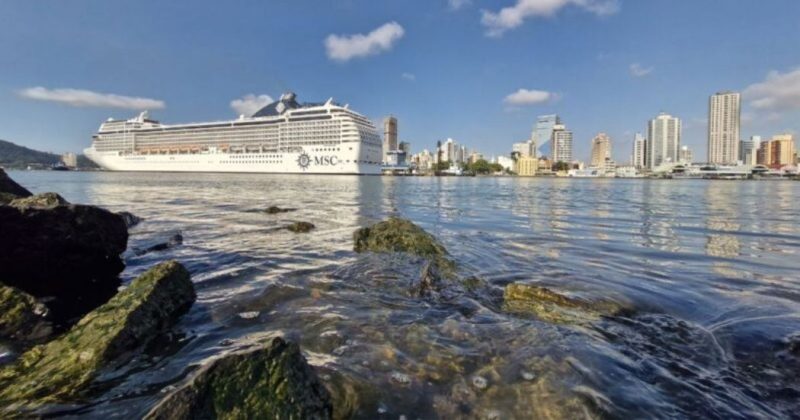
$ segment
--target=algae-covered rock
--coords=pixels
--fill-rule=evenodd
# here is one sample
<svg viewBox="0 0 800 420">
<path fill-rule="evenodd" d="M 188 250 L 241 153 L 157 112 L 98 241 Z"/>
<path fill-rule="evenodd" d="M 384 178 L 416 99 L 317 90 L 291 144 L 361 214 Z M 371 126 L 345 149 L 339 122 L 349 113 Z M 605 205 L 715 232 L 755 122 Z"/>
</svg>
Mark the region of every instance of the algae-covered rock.
<svg viewBox="0 0 800 420">
<path fill-rule="evenodd" d="M 157 265 L 136 279 L 126 288 L 105 304 L 88 314 L 64 335 L 46 344 L 35 347 L 23 354 L 16 363 L 0 371 L 0 407 L 14 407 L 18 409 L 34 408 L 43 403 L 80 399 L 103 369 L 115 367 L 126 361 L 126 355 L 143 345 L 174 324 L 178 318 L 189 309 L 195 298 L 194 288 L 187 270 L 177 262 L 171 261 Z"/>
<path fill-rule="evenodd" d="M 128 236 L 124 221 L 118 215 L 94 206 L 61 204 L 45 208 L 25 204 L 17 199 L 15 206 L 0 206 L 0 278 L 7 285 L 18 288 L 38 298 L 50 298 L 47 304 L 55 321 L 78 318 L 106 301 L 115 294 L 120 283 L 118 275 L 124 267 L 120 255 L 126 249 Z"/>
<path fill-rule="evenodd" d="M 32 195 L 32 193 L 11 179 L 1 167 L 0 169 L 0 193 L 4 193 L 12 196 L 19 197 L 27 197 Z"/>
<path fill-rule="evenodd" d="M 308 222 L 304 222 L 300 221 L 302 222 L 297 222 L 293 223 L 285 228 L 290 231 L 296 233 L 305 233 L 309 232 L 315 228 L 314 224 Z"/>
<path fill-rule="evenodd" d="M 0 191 L 0 205 L 4 205 L 8 204 L 19 197 L 13 194 Z"/>
<path fill-rule="evenodd" d="M 22 198 L 15 199 L 8 204 L 12 206 L 23 209 L 26 208 L 38 208 L 43 209 L 52 208 L 57 207 L 55 206 L 70 204 L 62 197 L 57 193 L 49 192 L 44 193 Z"/>
<path fill-rule="evenodd" d="M 452 269 L 455 265 L 449 260 L 447 251 L 441 243 L 432 235 L 408 220 L 396 217 L 392 217 L 369 227 L 361 228 L 354 232 L 354 251 L 359 252 L 403 252 L 430 259 L 441 269 Z"/>
<path fill-rule="evenodd" d="M 18 289 L 0 284 L 0 339 L 8 339 L 28 341 L 33 341 L 41 339 L 51 334 L 53 330 L 44 317 L 47 312 L 47 308 L 30 295 Z"/>
<path fill-rule="evenodd" d="M 332 404 L 328 393 L 302 355 L 298 346 L 276 338 L 269 344 L 259 349 L 236 353 L 220 358 L 196 372 L 185 385 L 169 395 L 151 410 L 145 419 L 249 419 L 253 418 L 274 419 L 327 419 L 332 417 Z"/>
<path fill-rule="evenodd" d="M 276 214 L 290 212 L 295 211 L 295 209 L 291 208 L 282 208 L 275 206 L 269 206 L 271 207 L 266 208 L 263 212 L 267 214 Z"/>
<path fill-rule="evenodd" d="M 617 302 L 605 300 L 590 300 L 579 297 L 568 296 L 544 287 L 529 284 L 511 283 L 504 288 L 504 300 L 503 307 L 507 312 L 532 315 L 545 321 L 559 323 L 576 323 L 598 319 L 604 316 L 627 316 L 633 312 L 632 308 Z"/>
</svg>

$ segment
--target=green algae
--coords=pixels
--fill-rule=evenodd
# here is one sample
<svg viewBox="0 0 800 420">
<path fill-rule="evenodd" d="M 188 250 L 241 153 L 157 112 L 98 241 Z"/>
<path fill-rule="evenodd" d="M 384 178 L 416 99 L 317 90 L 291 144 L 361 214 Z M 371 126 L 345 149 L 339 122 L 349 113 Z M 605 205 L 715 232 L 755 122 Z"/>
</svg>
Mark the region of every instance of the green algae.
<svg viewBox="0 0 800 420">
<path fill-rule="evenodd" d="M 276 338 L 269 344 L 258 349 L 231 354 L 218 359 L 200 370 L 183 386 L 168 396 L 149 412 L 145 419 L 195 419 L 199 418 L 234 419 L 268 418 L 273 419 L 327 419 L 332 417 L 333 407 L 328 393 L 302 355 L 297 345 Z"/>
<path fill-rule="evenodd" d="M 33 207 L 36 208 L 52 208 L 61 205 L 66 205 L 70 203 L 58 194 L 51 192 L 44 193 L 22 198 L 17 198 L 11 201 L 9 205 L 20 209 Z"/>
<path fill-rule="evenodd" d="M 32 296 L 18 289 L 0 284 L 0 338 L 24 340 L 40 338 L 49 334 L 52 330 L 43 317 L 47 309 Z"/>
<path fill-rule="evenodd" d="M 503 307 L 507 312 L 526 315 L 531 315 L 544 321 L 562 324 L 574 324 L 597 320 L 603 317 L 614 316 L 627 316 L 634 312 L 632 308 L 617 302 L 604 300 L 590 300 L 578 297 L 574 297 L 555 292 L 545 287 L 518 283 L 512 283 L 505 286 Z"/>
<path fill-rule="evenodd" d="M 445 247 L 432 235 L 408 220 L 391 216 L 388 220 L 380 222 L 372 226 L 359 229 L 354 232 L 354 251 L 359 252 L 400 252 L 412 254 L 431 260 L 434 264 L 436 269 L 440 270 L 449 275 L 455 268 L 454 262 L 450 259 Z"/>
<path fill-rule="evenodd" d="M 88 314 L 65 334 L 53 341 L 33 348 L 22 355 L 15 364 L 0 370 L 0 405 L 12 410 L 35 408 L 41 404 L 81 399 L 102 369 L 123 363 L 130 352 L 145 344 L 165 329 L 171 327 L 181 314 L 186 312 L 194 301 L 195 295 L 188 271 L 176 261 L 170 261 L 155 266 L 132 282 L 129 286 L 103 305 Z"/>
<path fill-rule="evenodd" d="M 305 233 L 309 232 L 315 228 L 314 224 L 308 222 L 304 222 L 295 222 L 286 227 L 286 229 L 292 232 L 297 233 Z"/>
</svg>

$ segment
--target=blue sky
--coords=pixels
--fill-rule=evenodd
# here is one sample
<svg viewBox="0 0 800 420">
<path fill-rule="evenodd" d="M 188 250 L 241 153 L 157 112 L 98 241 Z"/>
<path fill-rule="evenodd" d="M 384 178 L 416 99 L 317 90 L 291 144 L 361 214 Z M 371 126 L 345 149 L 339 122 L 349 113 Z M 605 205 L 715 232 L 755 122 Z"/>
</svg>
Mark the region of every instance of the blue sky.
<svg viewBox="0 0 800 420">
<path fill-rule="evenodd" d="M 432 147 L 438 139 L 451 137 L 488 155 L 509 153 L 513 142 L 528 138 L 537 114 L 557 113 L 574 133 L 576 158 L 587 159 L 591 137 L 603 130 L 611 135 L 616 160 L 628 161 L 633 133 L 644 130 L 647 120 L 663 110 L 684 119 L 684 140 L 700 159 L 705 158 L 707 99 L 718 90 L 744 91 L 743 136 L 800 130 L 800 0 L 491 0 L 207 1 L 6 1 L 0 3 L 0 138 L 38 149 L 60 152 L 82 150 L 105 117 L 131 117 L 147 106 L 154 118 L 170 123 L 226 119 L 238 115 L 230 103 L 247 95 L 276 97 L 288 89 L 297 92 L 301 100 L 322 101 L 332 97 L 377 121 L 391 113 L 399 118 L 401 140 L 411 141 L 413 152 Z"/>
</svg>

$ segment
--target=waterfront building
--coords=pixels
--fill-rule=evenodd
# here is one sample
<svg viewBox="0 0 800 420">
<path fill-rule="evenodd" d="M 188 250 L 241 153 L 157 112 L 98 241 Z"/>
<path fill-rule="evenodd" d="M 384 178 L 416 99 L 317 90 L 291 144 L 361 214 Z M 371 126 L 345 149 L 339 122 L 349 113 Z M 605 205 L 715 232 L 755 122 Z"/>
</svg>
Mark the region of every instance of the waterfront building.
<svg viewBox="0 0 800 420">
<path fill-rule="evenodd" d="M 496 163 L 503 167 L 505 170 L 512 171 L 514 168 L 514 160 L 507 156 L 504 156 L 500 155 L 502 156 L 497 156 L 493 161 L 493 163 Z"/>
<path fill-rule="evenodd" d="M 763 141 L 758 153 L 758 163 L 774 169 L 779 169 L 785 166 L 791 166 L 795 164 L 795 148 L 794 139 L 791 134 L 782 134 L 773 136 L 771 140 L 767 142 Z"/>
<path fill-rule="evenodd" d="M 744 165 L 748 165 L 753 166 L 757 164 L 757 156 L 761 143 L 761 136 L 751 136 L 749 140 L 741 140 L 739 150 L 739 159 Z"/>
<path fill-rule="evenodd" d="M 571 131 L 567 130 L 565 125 L 559 124 L 553 127 L 553 130 L 551 144 L 551 153 L 553 162 L 557 163 L 562 162 L 569 163 L 573 161 L 573 135 Z"/>
<path fill-rule="evenodd" d="M 484 158 L 482 154 L 477 152 L 478 151 L 472 151 L 469 156 L 468 161 L 470 164 L 474 164 L 479 160 L 485 159 Z"/>
<path fill-rule="evenodd" d="M 330 100 L 324 103 L 299 103 L 294 93 L 289 92 L 249 117 L 242 116 L 235 120 L 173 125 L 167 125 L 151 119 L 145 111 L 135 118 L 127 120 L 110 119 L 103 123 L 93 138 L 92 146 L 85 150 L 85 155 L 104 169 L 127 171 L 200 172 L 316 173 L 333 174 L 380 174 L 383 159 L 381 138 L 372 122 L 368 118 Z"/>
<path fill-rule="evenodd" d="M 543 115 L 537 117 L 537 121 L 535 126 L 532 140 L 534 149 L 533 156 L 538 156 L 537 150 L 552 140 L 553 132 L 556 125 L 560 125 L 561 123 L 559 116 L 555 114 Z"/>
<path fill-rule="evenodd" d="M 532 140 L 529 140 L 520 142 L 512 144 L 512 151 L 516 153 L 521 156 L 529 156 L 536 157 L 536 143 Z"/>
<path fill-rule="evenodd" d="M 647 148 L 647 166 L 651 169 L 658 167 L 663 163 L 673 163 L 679 161 L 679 151 L 681 139 L 681 121 L 677 118 L 662 112 L 655 118 L 649 121 L 648 125 Z"/>
<path fill-rule="evenodd" d="M 634 137 L 632 157 L 631 164 L 634 168 L 639 169 L 646 167 L 646 158 L 647 154 L 646 149 L 646 141 L 641 133 L 636 133 Z"/>
<path fill-rule="evenodd" d="M 535 176 L 538 168 L 538 158 L 531 156 L 521 156 L 517 158 L 516 167 L 516 173 L 520 176 Z"/>
<path fill-rule="evenodd" d="M 590 166 L 597 168 L 603 167 L 606 165 L 606 161 L 611 158 L 611 141 L 609 137 L 606 133 L 598 133 L 591 142 L 591 151 Z"/>
<path fill-rule="evenodd" d="M 428 171 L 432 169 L 435 157 L 429 150 L 425 149 L 423 151 L 414 155 L 411 159 L 411 163 L 416 166 L 418 170 L 423 171 Z"/>
<path fill-rule="evenodd" d="M 709 97 L 708 126 L 708 162 L 712 164 L 735 165 L 740 158 L 739 148 L 740 136 L 740 118 L 741 96 L 736 92 L 719 92 Z"/>
<path fill-rule="evenodd" d="M 409 142 L 405 141 L 401 142 L 400 141 L 398 148 L 404 152 L 405 152 L 407 156 L 411 156 L 411 146 Z"/>
<path fill-rule="evenodd" d="M 384 119 L 383 123 L 384 127 L 383 149 L 383 161 L 388 163 L 388 158 L 389 152 L 396 151 L 398 148 L 398 123 L 396 117 L 390 116 Z"/>
<path fill-rule="evenodd" d="M 552 161 L 549 159 L 545 157 L 540 157 L 538 160 L 538 167 L 537 171 L 538 173 L 547 172 L 552 172 Z"/>
<path fill-rule="evenodd" d="M 680 152 L 678 162 L 685 164 L 691 164 L 693 161 L 693 155 L 692 150 L 688 148 L 690 147 L 684 145 L 683 147 L 682 145 Z"/>
<path fill-rule="evenodd" d="M 62 163 L 68 168 L 77 168 L 78 166 L 77 156 L 75 153 L 69 152 L 62 155 L 61 158 Z"/>
</svg>

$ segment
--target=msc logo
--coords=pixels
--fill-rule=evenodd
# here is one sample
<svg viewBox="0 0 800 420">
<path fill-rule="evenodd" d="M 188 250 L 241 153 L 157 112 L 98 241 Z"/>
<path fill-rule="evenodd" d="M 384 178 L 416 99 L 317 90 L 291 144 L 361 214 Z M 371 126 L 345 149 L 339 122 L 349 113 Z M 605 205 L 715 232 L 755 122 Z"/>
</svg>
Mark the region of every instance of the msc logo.
<svg viewBox="0 0 800 420">
<path fill-rule="evenodd" d="M 338 164 L 338 160 L 336 156 L 316 156 L 312 158 L 308 154 L 304 152 L 297 157 L 297 163 L 299 167 L 303 170 L 307 170 L 312 164 L 319 166 L 334 166 Z"/>
</svg>

